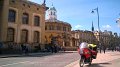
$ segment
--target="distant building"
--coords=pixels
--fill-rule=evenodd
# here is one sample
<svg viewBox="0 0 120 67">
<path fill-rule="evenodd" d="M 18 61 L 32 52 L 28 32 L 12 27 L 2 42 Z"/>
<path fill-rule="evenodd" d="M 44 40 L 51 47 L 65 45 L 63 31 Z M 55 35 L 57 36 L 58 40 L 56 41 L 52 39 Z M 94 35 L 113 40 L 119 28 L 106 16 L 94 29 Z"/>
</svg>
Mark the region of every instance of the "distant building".
<svg viewBox="0 0 120 67">
<path fill-rule="evenodd" d="M 119 45 L 120 41 L 119 37 L 117 33 L 113 33 L 110 31 L 104 30 L 104 32 L 101 32 L 95 31 L 94 34 L 97 40 L 100 44 L 105 46 L 108 47 L 114 47 Z"/>
<path fill-rule="evenodd" d="M 84 30 L 86 31 L 82 30 L 73 30 L 72 33 L 72 44 L 75 46 L 79 46 L 80 43 L 85 42 L 90 43 L 97 44 L 97 40 L 96 37 L 95 37 L 93 32 L 92 31 L 88 31 Z"/>
</svg>

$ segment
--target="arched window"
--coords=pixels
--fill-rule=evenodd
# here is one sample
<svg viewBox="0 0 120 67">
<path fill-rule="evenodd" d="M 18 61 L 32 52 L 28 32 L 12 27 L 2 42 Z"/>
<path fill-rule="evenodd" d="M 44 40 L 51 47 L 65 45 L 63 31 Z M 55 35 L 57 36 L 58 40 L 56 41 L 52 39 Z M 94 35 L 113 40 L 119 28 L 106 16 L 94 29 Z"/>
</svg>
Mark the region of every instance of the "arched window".
<svg viewBox="0 0 120 67">
<path fill-rule="evenodd" d="M 34 33 L 34 41 L 35 43 L 39 43 L 39 38 L 40 40 L 39 36 L 39 32 L 37 31 L 36 31 Z"/>
<path fill-rule="evenodd" d="M 23 25 L 24 24 L 28 24 L 29 20 L 29 16 L 28 13 L 23 13 L 22 20 Z"/>
<path fill-rule="evenodd" d="M 15 22 L 16 18 L 16 11 L 15 10 L 9 9 L 8 20 L 8 22 Z"/>
<path fill-rule="evenodd" d="M 34 25 L 36 26 L 40 26 L 40 17 L 38 16 L 34 16 Z"/>
<path fill-rule="evenodd" d="M 21 35 L 21 42 L 23 43 L 27 43 L 28 41 L 28 30 L 22 30 Z"/>
<path fill-rule="evenodd" d="M 10 42 L 14 42 L 14 36 L 15 30 L 12 28 L 8 28 L 7 35 L 7 41 Z"/>
</svg>

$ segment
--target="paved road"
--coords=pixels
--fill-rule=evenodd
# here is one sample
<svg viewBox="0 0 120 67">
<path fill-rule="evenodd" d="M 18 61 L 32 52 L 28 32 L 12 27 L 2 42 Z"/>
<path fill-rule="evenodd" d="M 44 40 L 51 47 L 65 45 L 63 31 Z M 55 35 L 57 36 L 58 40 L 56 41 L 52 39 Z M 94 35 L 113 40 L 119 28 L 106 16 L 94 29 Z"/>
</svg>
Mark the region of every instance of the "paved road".
<svg viewBox="0 0 120 67">
<path fill-rule="evenodd" d="M 79 57 L 78 53 L 74 52 L 75 53 L 58 53 L 50 55 L 43 56 L 37 55 L 33 56 L 29 56 L 15 57 L 1 58 L 0 59 L 0 67 L 63 67 L 79 59 Z"/>
<path fill-rule="evenodd" d="M 101 54 L 99 53 L 98 52 L 97 59 L 94 59 L 91 66 L 90 66 L 87 64 L 86 63 L 84 67 L 120 67 L 120 52 L 114 51 L 116 52 L 107 51 L 109 52 L 104 53 L 106 54 L 102 53 Z M 79 62 L 77 61 L 72 63 L 74 64 L 69 66 L 67 67 L 79 67 Z"/>
<path fill-rule="evenodd" d="M 91 66 L 87 65 L 84 67 L 120 67 L 120 59 L 115 59 L 117 60 L 114 60 L 110 62 L 98 63 L 93 63 Z"/>
</svg>

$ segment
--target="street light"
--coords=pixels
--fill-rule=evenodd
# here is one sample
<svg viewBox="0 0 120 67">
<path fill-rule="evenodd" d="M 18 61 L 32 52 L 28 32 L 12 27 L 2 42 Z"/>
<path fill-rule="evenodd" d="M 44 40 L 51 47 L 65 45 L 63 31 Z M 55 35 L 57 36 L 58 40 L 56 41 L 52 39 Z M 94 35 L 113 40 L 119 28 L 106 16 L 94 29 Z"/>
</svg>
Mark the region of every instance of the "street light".
<svg viewBox="0 0 120 67">
<path fill-rule="evenodd" d="M 93 8 L 91 13 L 95 13 L 95 9 L 97 11 L 98 21 L 98 29 L 100 32 L 99 20 L 99 14 L 98 7 L 94 9 Z"/>
<path fill-rule="evenodd" d="M 119 29 L 120 27 L 120 14 L 119 12 L 119 16 L 117 20 L 116 19 L 116 24 L 117 22 Z M 119 40 L 120 40 L 120 34 L 119 36 Z M 119 41 L 119 42 L 120 42 L 120 41 Z"/>
<path fill-rule="evenodd" d="M 100 37 L 100 32 L 99 19 L 99 12 L 98 7 L 94 9 L 93 8 L 91 13 L 95 13 L 95 10 L 97 12 L 98 20 L 98 34 L 99 32 L 98 39 L 99 37 L 98 42 L 98 43 L 100 47 L 100 52 L 101 54 L 101 50 Z"/>
</svg>

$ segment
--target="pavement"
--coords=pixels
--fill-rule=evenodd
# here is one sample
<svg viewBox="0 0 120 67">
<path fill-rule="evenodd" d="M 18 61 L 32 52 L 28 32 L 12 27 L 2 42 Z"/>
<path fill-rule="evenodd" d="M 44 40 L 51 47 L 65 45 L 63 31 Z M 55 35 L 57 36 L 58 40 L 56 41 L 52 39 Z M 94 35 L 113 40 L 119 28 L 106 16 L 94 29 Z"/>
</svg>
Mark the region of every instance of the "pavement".
<svg viewBox="0 0 120 67">
<path fill-rule="evenodd" d="M 78 55 L 77 51 L 72 52 L 74 51 L 64 51 L 66 52 L 61 51 L 58 53 L 49 53 L 51 54 L 47 53 L 43 53 L 43 56 L 41 56 L 41 53 L 36 53 L 39 55 L 32 54 L 32 56 L 30 55 L 26 56 L 22 55 L 24 56 L 20 55 L 23 57 L 12 57 L 0 58 L 0 67 L 63 67 L 79 59 L 79 53 Z M 49 55 L 46 55 L 47 54 Z"/>
<path fill-rule="evenodd" d="M 32 61 L 37 62 L 32 65 L 38 65 L 38 66 L 35 67 L 39 67 L 40 64 L 40 66 L 43 67 L 47 67 L 51 66 L 49 67 L 56 67 L 56 64 L 59 65 L 57 67 L 79 67 L 79 59 L 78 61 L 79 57 L 79 53 L 78 55 L 77 51 L 67 51 L 63 52 L 65 51 L 61 51 L 58 53 L 43 52 L 35 53 L 29 53 L 29 56 L 22 54 L 24 55 L 18 54 L 0 55 L 1 60 L 0 61 L 5 62 L 0 64 L 2 65 L 2 66 L 10 64 L 12 64 L 11 67 L 17 63 L 18 66 L 17 67 L 21 66 L 22 65 L 25 67 L 24 65 L 27 63 L 32 62 L 34 62 Z M 98 53 L 97 58 L 93 60 L 92 65 L 87 67 L 114 67 L 114 66 L 113 65 L 117 65 L 119 66 L 115 66 L 116 67 L 119 67 L 120 65 L 120 63 L 118 61 L 120 61 L 120 52 L 114 51 L 115 52 L 109 51 L 108 50 L 105 54 L 103 53 Z M 47 62 L 49 66 L 48 66 L 46 66 L 46 64 Z M 86 63 L 85 67 L 88 65 Z M 41 56 L 45 56 L 46 57 L 41 57 Z M 54 59 L 54 62 L 49 62 L 52 61 L 53 61 Z M 110 66 L 105 66 L 105 65 L 109 65 Z M 23 60 L 24 62 L 25 64 L 23 64 Z M 6 61 L 8 60 L 11 62 Z M 31 67 L 33 66 L 31 65 L 30 65 Z M 14 58 L 9 58 L 12 57 Z M 25 62 L 28 61 L 30 62 Z M 40 63 L 38 64 L 36 63 Z M 57 63 L 55 64 L 53 63 Z M 14 67 L 16 67 L 15 65 Z M 27 67 L 29 66 L 25 66 Z M 21 57 L 22 56 L 24 57 Z M 67 60 L 64 60 L 65 59 Z M 15 62 L 12 62 L 13 61 Z M 117 64 L 116 63 L 117 61 Z"/>
<path fill-rule="evenodd" d="M 36 52 L 38 53 L 34 53 L 22 54 L 4 54 L 0 55 L 0 59 L 1 58 L 14 57 L 18 57 L 27 56 L 40 55 L 44 56 L 45 55 L 51 55 L 56 53 L 46 52 Z M 76 53 L 78 51 L 60 51 L 57 53 Z"/>
<path fill-rule="evenodd" d="M 98 53 L 97 58 L 92 61 L 92 64 L 103 64 L 114 61 L 115 60 L 120 59 L 120 52 L 114 51 L 116 52 L 109 51 L 104 54 L 105 53 Z M 76 61 L 64 67 L 79 67 L 79 60 Z M 86 64 L 85 63 L 85 65 L 86 65 Z"/>
<path fill-rule="evenodd" d="M 39 53 L 35 53 L 23 54 L 4 54 L 0 55 L 0 58 L 4 58 L 11 57 L 18 57 L 27 56 L 30 55 L 28 56 L 37 55 L 41 55 L 48 54 L 52 54 L 49 52 L 44 52 L 46 53 L 40 52 Z"/>
</svg>

